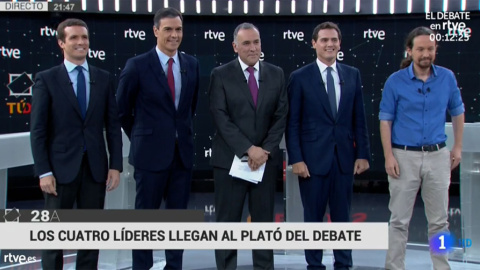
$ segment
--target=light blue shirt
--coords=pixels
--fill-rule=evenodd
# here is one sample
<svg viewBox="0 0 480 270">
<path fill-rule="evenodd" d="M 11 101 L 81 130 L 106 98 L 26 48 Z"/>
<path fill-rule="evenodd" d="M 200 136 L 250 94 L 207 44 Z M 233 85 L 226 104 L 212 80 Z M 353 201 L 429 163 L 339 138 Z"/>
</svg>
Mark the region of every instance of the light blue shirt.
<svg viewBox="0 0 480 270">
<path fill-rule="evenodd" d="M 158 55 L 162 68 L 164 71 L 166 76 L 167 76 L 168 68 L 168 62 L 170 58 L 173 58 L 174 62 L 172 66 L 173 70 L 174 79 L 175 85 L 175 108 L 178 109 L 179 102 L 181 93 L 181 69 L 179 61 L 178 52 L 178 50 L 173 57 L 170 57 L 165 54 L 159 50 L 157 46 L 155 46 L 156 51 Z"/>
<path fill-rule="evenodd" d="M 76 97 L 77 95 L 77 78 L 78 72 L 75 68 L 77 67 L 77 65 L 72 63 L 65 59 L 64 64 L 68 73 L 69 78 L 73 88 L 75 95 Z M 83 68 L 83 73 L 85 77 L 86 83 L 86 90 L 87 106 L 87 110 L 88 108 L 90 96 L 90 83 L 89 69 L 87 61 L 86 61 L 81 65 Z"/>
</svg>

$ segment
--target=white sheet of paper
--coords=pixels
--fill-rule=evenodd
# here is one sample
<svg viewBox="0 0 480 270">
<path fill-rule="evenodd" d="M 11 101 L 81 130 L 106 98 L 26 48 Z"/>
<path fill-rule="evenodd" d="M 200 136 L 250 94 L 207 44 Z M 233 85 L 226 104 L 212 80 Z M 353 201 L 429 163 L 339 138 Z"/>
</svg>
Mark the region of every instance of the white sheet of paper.
<svg viewBox="0 0 480 270">
<path fill-rule="evenodd" d="M 242 179 L 253 183 L 257 183 L 262 181 L 266 163 L 263 164 L 260 168 L 255 171 L 252 171 L 248 165 L 248 162 L 242 162 L 242 160 L 236 156 L 234 156 L 234 157 L 231 168 L 229 174 L 234 177 Z"/>
</svg>

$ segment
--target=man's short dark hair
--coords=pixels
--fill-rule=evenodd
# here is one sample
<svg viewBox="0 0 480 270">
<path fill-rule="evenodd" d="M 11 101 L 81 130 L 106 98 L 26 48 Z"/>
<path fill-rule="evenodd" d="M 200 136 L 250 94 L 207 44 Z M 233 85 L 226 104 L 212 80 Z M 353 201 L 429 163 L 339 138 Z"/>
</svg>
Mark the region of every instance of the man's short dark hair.
<svg viewBox="0 0 480 270">
<path fill-rule="evenodd" d="M 337 31 L 339 40 L 341 41 L 342 39 L 341 31 L 340 30 L 337 24 L 336 24 L 332 22 L 323 22 L 315 27 L 314 31 L 313 29 L 312 40 L 318 41 L 317 40 L 319 31 L 323 29 L 333 29 Z"/>
<path fill-rule="evenodd" d="M 157 11 L 154 17 L 154 25 L 157 29 L 158 28 L 160 24 L 160 20 L 164 18 L 174 18 L 179 17 L 182 22 L 183 22 L 183 18 L 181 12 L 174 8 L 168 7 L 169 8 L 164 8 Z"/>
<path fill-rule="evenodd" d="M 66 27 L 75 26 L 81 26 L 86 28 L 88 33 L 88 27 L 86 23 L 82 20 L 74 18 L 70 18 L 63 21 L 58 25 L 57 30 L 57 40 L 61 40 L 61 41 L 65 42 L 65 37 L 66 39 L 65 33 L 65 29 Z"/>
</svg>

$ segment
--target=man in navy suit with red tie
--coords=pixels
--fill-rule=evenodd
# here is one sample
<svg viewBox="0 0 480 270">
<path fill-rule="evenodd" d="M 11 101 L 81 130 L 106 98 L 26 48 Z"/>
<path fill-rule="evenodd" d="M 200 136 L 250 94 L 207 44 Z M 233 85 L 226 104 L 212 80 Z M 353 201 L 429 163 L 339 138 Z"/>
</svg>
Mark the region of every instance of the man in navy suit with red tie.
<svg viewBox="0 0 480 270">
<path fill-rule="evenodd" d="M 369 161 L 370 151 L 364 109 L 359 69 L 336 62 L 337 53 L 340 48 L 341 36 L 340 30 L 336 24 L 327 21 L 317 26 L 314 30 L 312 38 L 312 44 L 316 51 L 317 57 L 316 61 L 295 71 L 291 75 L 288 86 L 288 92 L 290 109 L 287 126 L 286 139 L 289 161 L 293 168 L 293 172 L 299 176 L 300 191 L 304 210 L 304 222 L 322 222 L 328 203 L 332 222 L 349 222 L 353 183 L 353 175 L 362 173 L 369 168 Z M 334 269 L 350 269 L 352 265 L 351 250 L 334 250 Z M 306 250 L 305 254 L 309 269 L 327 269 L 322 263 L 323 250 Z"/>
<path fill-rule="evenodd" d="M 199 68 L 197 60 L 193 57 L 178 51 L 183 35 L 183 19 L 181 13 L 177 10 L 170 7 L 157 11 L 154 17 L 153 31 L 157 39 L 157 44 L 152 50 L 128 60 L 120 76 L 117 98 L 119 108 L 121 124 L 131 143 L 129 162 L 135 169 L 134 176 L 136 183 L 136 194 L 135 209 L 159 209 L 163 198 L 167 209 L 186 209 L 189 198 L 192 173 L 194 151 L 193 142 L 193 118 L 197 102 L 199 87 Z M 153 264 L 152 250 L 133 250 L 133 269 L 150 269 Z M 182 269 L 183 250 L 165 250 L 166 264 L 165 269 Z"/>
</svg>

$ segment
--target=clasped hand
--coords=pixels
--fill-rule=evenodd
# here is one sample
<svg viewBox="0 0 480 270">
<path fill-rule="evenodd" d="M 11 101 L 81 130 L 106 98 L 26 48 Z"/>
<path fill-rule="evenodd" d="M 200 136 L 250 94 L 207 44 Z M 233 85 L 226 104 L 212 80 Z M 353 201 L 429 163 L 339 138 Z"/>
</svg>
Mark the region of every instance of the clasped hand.
<svg viewBox="0 0 480 270">
<path fill-rule="evenodd" d="M 255 146 L 251 146 L 247 152 L 248 156 L 248 164 L 251 170 L 254 171 L 258 169 L 261 166 L 268 160 L 268 156 L 270 152 L 263 149 L 263 148 Z"/>
</svg>

